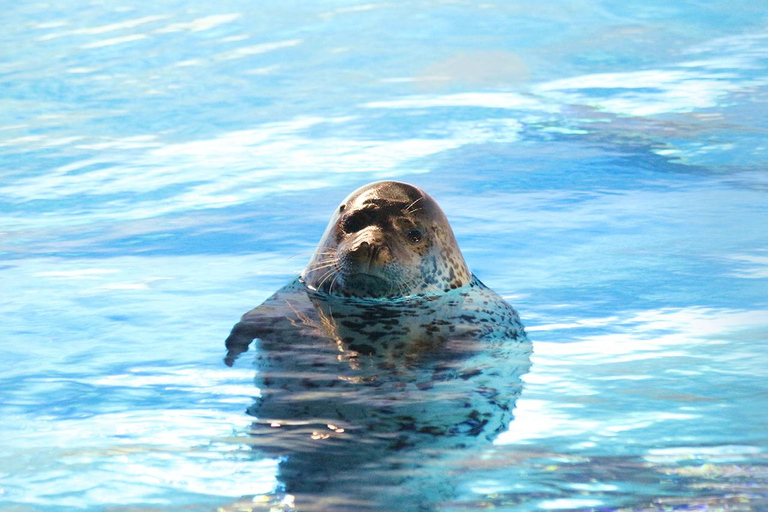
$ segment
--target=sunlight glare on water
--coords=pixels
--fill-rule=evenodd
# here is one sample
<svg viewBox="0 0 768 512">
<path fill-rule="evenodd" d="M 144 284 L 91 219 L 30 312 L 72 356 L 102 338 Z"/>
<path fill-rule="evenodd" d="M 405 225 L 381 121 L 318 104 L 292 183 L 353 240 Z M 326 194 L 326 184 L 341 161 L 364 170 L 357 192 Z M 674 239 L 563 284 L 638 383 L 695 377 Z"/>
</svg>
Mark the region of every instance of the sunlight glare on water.
<svg viewBox="0 0 768 512">
<path fill-rule="evenodd" d="M 254 350 L 226 368 L 223 341 L 238 318 L 292 278 L 308 261 L 334 208 L 354 188 L 374 180 L 393 179 L 415 183 L 437 199 L 449 218 L 471 270 L 518 309 L 535 350 L 509 429 L 488 446 L 467 449 L 413 472 L 436 490 L 450 477 L 459 482 L 449 498 L 426 500 L 434 510 L 768 510 L 768 355 L 768 264 L 766 155 L 768 11 L 760 2 L 575 2 L 258 3 L 230 0 L 209 4 L 172 0 L 165 2 L 27 2 L 5 6 L 0 43 L 0 336 L 0 509 L 9 511 L 291 509 L 293 501 L 279 490 L 277 460 L 260 451 L 247 410 L 261 394 L 254 384 Z M 360 496 L 321 496 L 364 511 Z"/>
</svg>

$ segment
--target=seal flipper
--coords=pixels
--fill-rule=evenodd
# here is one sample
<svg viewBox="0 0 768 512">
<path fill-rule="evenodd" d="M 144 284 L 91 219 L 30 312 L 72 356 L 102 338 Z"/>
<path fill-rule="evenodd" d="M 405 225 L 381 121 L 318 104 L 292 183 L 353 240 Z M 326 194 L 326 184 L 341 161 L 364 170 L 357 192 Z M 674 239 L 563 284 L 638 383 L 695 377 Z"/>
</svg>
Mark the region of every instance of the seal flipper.
<svg viewBox="0 0 768 512">
<path fill-rule="evenodd" d="M 223 361 L 227 366 L 232 367 L 235 361 L 242 353 L 247 352 L 252 341 L 260 335 L 261 330 L 259 324 L 247 323 L 242 321 L 234 326 L 229 336 L 225 341 L 225 345 L 227 349 L 227 353 Z"/>
<path fill-rule="evenodd" d="M 224 359 L 224 363 L 231 367 L 240 355 L 248 351 L 250 345 L 254 339 L 261 338 L 280 330 L 279 323 L 289 318 L 295 311 L 291 308 L 290 303 L 302 304 L 308 302 L 305 287 L 297 277 L 267 299 L 259 306 L 245 313 L 237 324 L 233 328 L 225 343 L 227 353 Z"/>
</svg>

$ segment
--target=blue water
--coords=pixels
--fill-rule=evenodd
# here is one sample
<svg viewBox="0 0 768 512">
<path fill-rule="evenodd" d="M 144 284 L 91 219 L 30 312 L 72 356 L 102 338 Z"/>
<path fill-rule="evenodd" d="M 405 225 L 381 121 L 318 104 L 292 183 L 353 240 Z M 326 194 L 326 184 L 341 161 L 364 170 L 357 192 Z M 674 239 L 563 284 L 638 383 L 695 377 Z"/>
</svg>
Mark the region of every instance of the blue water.
<svg viewBox="0 0 768 512">
<path fill-rule="evenodd" d="M 249 444 L 247 409 L 257 396 L 251 357 L 225 367 L 223 340 L 242 313 L 260 303 L 305 266 L 336 204 L 358 186 L 381 178 L 417 183 L 439 201 L 450 219 L 471 270 L 518 309 L 535 347 L 531 365 L 509 429 L 490 447 L 468 451 L 449 468 L 462 483 L 439 510 L 768 511 L 768 282 L 768 6 L 754 1 L 668 2 L 573 1 L 539 2 L 222 2 L 5 2 L 0 43 L 0 509 L 11 511 L 109 511 L 236 510 L 275 493 L 277 461 L 260 456 Z"/>
</svg>

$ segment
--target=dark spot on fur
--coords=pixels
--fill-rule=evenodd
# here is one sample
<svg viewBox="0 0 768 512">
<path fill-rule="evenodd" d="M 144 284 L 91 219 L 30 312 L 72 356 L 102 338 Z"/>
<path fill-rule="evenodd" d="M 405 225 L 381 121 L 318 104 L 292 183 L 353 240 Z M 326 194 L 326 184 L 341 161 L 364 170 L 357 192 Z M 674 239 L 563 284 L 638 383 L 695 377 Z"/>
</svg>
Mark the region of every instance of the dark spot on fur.
<svg viewBox="0 0 768 512">
<path fill-rule="evenodd" d="M 372 355 L 376 353 L 376 349 L 371 345 L 363 343 L 353 343 L 349 345 L 349 349 L 353 350 L 361 354 L 366 355 Z"/>
<path fill-rule="evenodd" d="M 460 378 L 464 380 L 468 380 L 469 379 L 483 374 L 482 370 L 478 369 L 474 369 L 460 374 Z"/>
<path fill-rule="evenodd" d="M 400 436 L 391 446 L 394 451 L 400 451 L 406 449 L 411 448 L 416 445 L 413 441 L 409 441 L 409 438 L 405 436 Z"/>
<path fill-rule="evenodd" d="M 309 389 L 315 388 L 319 387 L 319 385 L 309 379 L 303 379 L 301 383 L 304 388 Z"/>
</svg>

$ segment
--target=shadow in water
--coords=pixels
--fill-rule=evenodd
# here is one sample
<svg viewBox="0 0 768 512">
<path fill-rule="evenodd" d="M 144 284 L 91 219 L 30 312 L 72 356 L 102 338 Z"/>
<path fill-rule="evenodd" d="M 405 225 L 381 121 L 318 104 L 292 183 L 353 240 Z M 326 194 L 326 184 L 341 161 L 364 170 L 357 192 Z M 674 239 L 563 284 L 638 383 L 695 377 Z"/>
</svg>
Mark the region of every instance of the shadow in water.
<svg viewBox="0 0 768 512">
<path fill-rule="evenodd" d="M 529 370 L 531 347 L 515 310 L 475 278 L 463 287 L 443 293 L 394 299 L 368 299 L 333 297 L 308 289 L 298 277 L 240 320 L 226 342 L 228 352 L 225 361 L 230 366 L 257 338 L 256 383 L 262 395 L 247 411 L 255 417 L 250 435 L 254 449 L 265 456 L 281 458 L 278 477 L 288 498 L 276 508 L 333 511 L 371 510 L 429 510 L 452 495 L 451 461 L 472 456 L 508 427 L 522 385 L 520 377 Z"/>
</svg>

